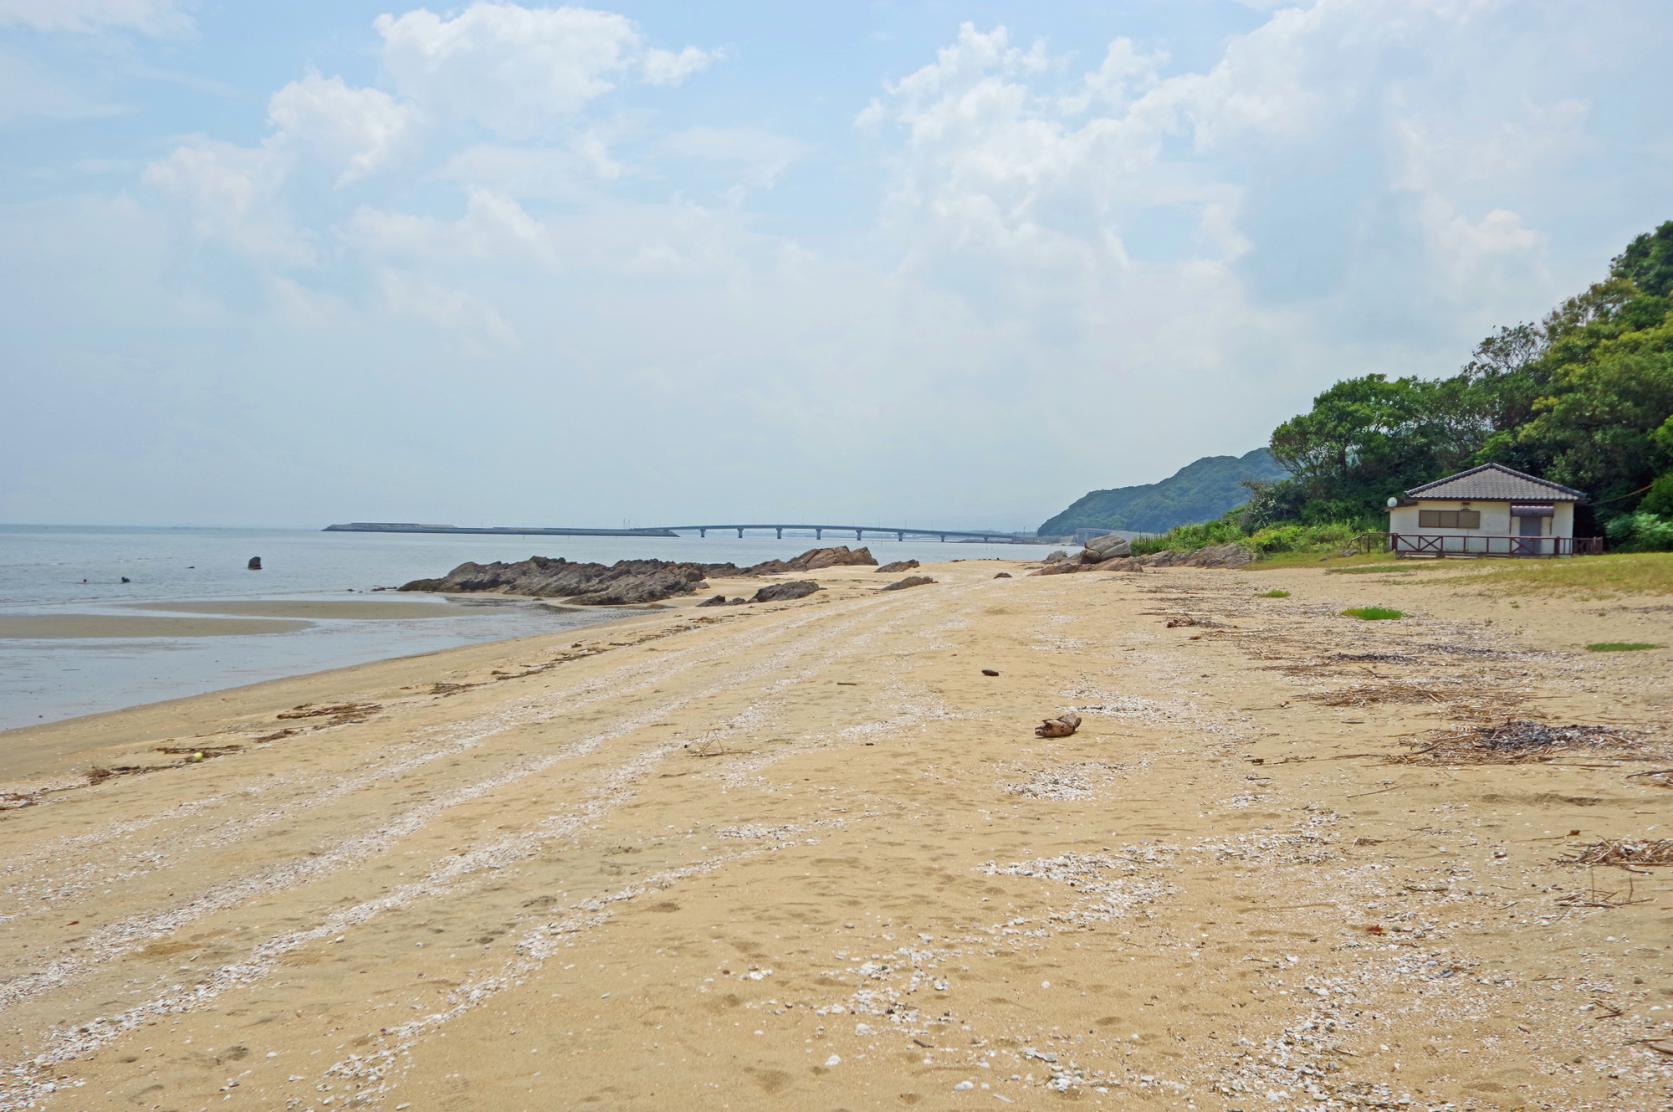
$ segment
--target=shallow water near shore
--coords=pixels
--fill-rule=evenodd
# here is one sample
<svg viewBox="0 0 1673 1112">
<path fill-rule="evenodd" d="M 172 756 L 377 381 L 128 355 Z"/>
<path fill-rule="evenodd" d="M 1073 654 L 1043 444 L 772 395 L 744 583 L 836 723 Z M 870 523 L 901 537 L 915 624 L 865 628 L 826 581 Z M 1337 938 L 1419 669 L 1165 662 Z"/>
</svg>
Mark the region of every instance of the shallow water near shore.
<svg viewBox="0 0 1673 1112">
<path fill-rule="evenodd" d="M 800 536 L 679 538 L 419 535 L 290 530 L 0 526 L 0 731 L 292 675 L 489 641 L 559 632 L 611 620 L 624 612 L 550 607 L 505 600 L 458 601 L 373 593 L 373 589 L 445 573 L 464 561 L 514 561 L 537 555 L 603 562 L 634 558 L 750 563 L 791 556 L 817 545 L 854 544 L 853 538 Z M 878 560 L 1029 559 L 1045 555 L 1049 547 L 867 539 Z M 245 569 L 252 556 L 262 557 L 263 571 Z"/>
</svg>

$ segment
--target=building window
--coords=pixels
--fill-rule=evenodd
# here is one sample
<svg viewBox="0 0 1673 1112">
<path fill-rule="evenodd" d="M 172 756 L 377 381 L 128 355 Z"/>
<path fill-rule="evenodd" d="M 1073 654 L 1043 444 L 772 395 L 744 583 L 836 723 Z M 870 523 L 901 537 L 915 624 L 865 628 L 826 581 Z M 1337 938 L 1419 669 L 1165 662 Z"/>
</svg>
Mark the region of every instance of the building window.
<svg viewBox="0 0 1673 1112">
<path fill-rule="evenodd" d="M 1480 529 L 1480 512 L 1475 510 L 1426 510 L 1419 509 L 1419 528 Z"/>
</svg>

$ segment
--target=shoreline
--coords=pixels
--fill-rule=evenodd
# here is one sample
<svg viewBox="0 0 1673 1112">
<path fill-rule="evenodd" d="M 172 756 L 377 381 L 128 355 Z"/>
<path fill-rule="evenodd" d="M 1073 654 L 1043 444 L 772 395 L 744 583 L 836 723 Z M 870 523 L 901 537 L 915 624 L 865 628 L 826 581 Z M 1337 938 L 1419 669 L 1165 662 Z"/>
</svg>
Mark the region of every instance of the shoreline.
<svg viewBox="0 0 1673 1112">
<path fill-rule="evenodd" d="M 497 659 L 513 647 L 557 640 L 572 640 L 577 636 L 605 631 L 648 616 L 641 610 L 558 631 L 519 635 L 392 656 L 295 673 L 69 717 L 36 724 L 0 729 L 0 783 L 10 780 L 15 757 L 8 744 L 30 736 L 82 730 L 131 715 L 151 715 L 167 711 L 195 709 L 198 703 L 225 702 L 244 703 L 247 697 L 258 698 L 294 687 L 309 691 L 322 682 L 338 680 L 351 687 L 358 678 L 373 683 L 378 672 L 386 668 L 400 668 L 418 661 L 447 661 L 466 667 L 480 654 Z M 566 612 L 597 612 L 604 608 L 569 608 Z"/>
<path fill-rule="evenodd" d="M 1668 1038 L 1669 869 L 1639 869 L 1632 901 L 1594 906 L 1570 898 L 1625 886 L 1626 874 L 1572 860 L 1610 841 L 1666 838 L 1666 787 L 1643 775 L 1673 765 L 1661 653 L 1585 654 L 1605 633 L 1664 640 L 1667 598 L 1627 606 L 1476 585 L 1466 576 L 1330 576 L 1319 570 L 1168 570 L 995 579 L 992 563 L 922 567 L 934 584 L 888 593 L 870 567 L 813 572 L 825 590 L 794 602 L 710 609 L 681 605 L 580 631 L 380 661 L 41 728 L 96 743 L 99 760 L 168 767 L 112 774 L 0 814 L 0 1108 L 101 1109 L 140 1103 L 450 1107 L 707 1106 L 723 1095 L 736 1108 L 1006 1101 L 1035 1108 L 1066 1095 L 1106 1108 L 1146 1099 L 1218 1109 L 1296 1102 L 1654 1106 L 1673 1088 L 1673 1064 L 1638 1040 Z M 1425 756 L 1436 736 L 1462 736 L 1500 714 L 1602 730 L 1581 748 L 1522 763 Z M 1039 719 L 1073 708 L 1084 720 L 1072 737 L 1035 739 Z M 1401 621 L 1355 622 L 1342 609 L 1397 602 Z M 92 750 L 64 750 L 55 773 L 80 774 Z"/>
</svg>

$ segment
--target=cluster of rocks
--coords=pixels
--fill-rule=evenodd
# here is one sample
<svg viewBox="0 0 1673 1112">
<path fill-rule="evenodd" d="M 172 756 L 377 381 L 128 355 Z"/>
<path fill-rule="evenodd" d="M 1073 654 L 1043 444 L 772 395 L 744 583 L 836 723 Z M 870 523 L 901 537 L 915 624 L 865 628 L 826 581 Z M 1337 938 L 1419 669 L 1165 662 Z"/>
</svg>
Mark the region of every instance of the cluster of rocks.
<svg viewBox="0 0 1673 1112">
<path fill-rule="evenodd" d="M 1041 575 L 1066 574 L 1097 569 L 1139 571 L 1146 567 L 1186 566 L 1212 568 L 1239 568 L 1253 562 L 1254 553 L 1244 546 L 1233 543 L 1211 546 L 1189 552 L 1169 550 L 1138 556 L 1132 556 L 1130 540 L 1112 534 L 1091 539 L 1080 553 L 1072 555 L 1062 550 L 1054 551 L 1045 558 L 1045 566 L 1032 574 Z"/>
<path fill-rule="evenodd" d="M 805 597 L 821 589 L 814 580 L 794 580 L 778 583 L 770 584 L 759 589 L 754 596 L 748 599 L 737 597 L 729 599 L 723 594 L 715 595 L 699 603 L 699 607 L 731 606 L 748 604 L 791 600 Z"/>
<path fill-rule="evenodd" d="M 619 561 L 610 565 L 536 556 L 522 562 L 463 563 L 443 577 L 410 581 L 398 590 L 455 593 L 492 592 L 543 598 L 561 598 L 579 605 L 640 605 L 696 593 L 706 587 L 709 578 L 756 577 L 848 565 L 876 565 L 876 561 L 867 548 L 836 547 L 811 549 L 787 561 L 774 560 L 742 568 L 730 563 L 716 564 L 665 561 L 653 559 Z M 796 581 L 763 587 L 750 601 L 771 601 L 803 597 L 819 588 L 813 581 Z"/>
</svg>

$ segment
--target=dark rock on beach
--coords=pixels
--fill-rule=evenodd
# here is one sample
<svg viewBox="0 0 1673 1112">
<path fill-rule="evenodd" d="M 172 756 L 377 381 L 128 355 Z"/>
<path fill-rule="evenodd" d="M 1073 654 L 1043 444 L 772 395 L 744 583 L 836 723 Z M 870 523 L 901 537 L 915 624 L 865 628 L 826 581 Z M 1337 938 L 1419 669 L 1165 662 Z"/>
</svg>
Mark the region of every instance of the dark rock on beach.
<svg viewBox="0 0 1673 1112">
<path fill-rule="evenodd" d="M 516 563 L 463 563 L 441 578 L 415 580 L 401 586 L 399 590 L 455 593 L 492 592 L 543 598 L 562 598 L 579 605 L 639 605 L 696 593 L 707 585 L 706 579 L 769 575 L 847 565 L 873 565 L 877 563 L 866 548 L 833 547 L 812 549 L 788 561 L 774 560 L 740 569 L 737 565 L 663 561 L 654 559 L 619 561 L 611 565 L 537 556 Z"/>
<path fill-rule="evenodd" d="M 926 576 L 909 576 L 885 586 L 880 590 L 889 591 L 905 589 L 919 586 L 932 584 L 936 582 L 933 578 Z"/>
<path fill-rule="evenodd" d="M 890 562 L 875 569 L 879 573 L 899 573 L 920 567 L 920 563 L 915 559 Z"/>
<path fill-rule="evenodd" d="M 803 598 L 820 590 L 819 584 L 810 580 L 793 580 L 769 585 L 757 591 L 750 601 L 755 603 L 781 601 Z"/>
<path fill-rule="evenodd" d="M 746 604 L 747 600 L 737 597 L 729 599 L 723 594 L 717 594 L 698 604 L 699 607 L 733 606 Z"/>
</svg>

